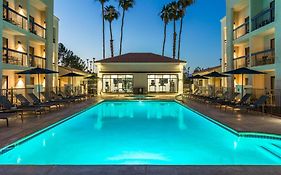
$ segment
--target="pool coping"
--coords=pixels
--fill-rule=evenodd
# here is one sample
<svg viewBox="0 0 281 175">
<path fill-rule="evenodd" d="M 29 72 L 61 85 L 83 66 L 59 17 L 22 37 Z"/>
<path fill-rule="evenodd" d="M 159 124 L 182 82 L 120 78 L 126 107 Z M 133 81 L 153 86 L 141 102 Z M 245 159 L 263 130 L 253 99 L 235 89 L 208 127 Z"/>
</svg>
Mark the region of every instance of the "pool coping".
<svg viewBox="0 0 281 175">
<path fill-rule="evenodd" d="M 48 126 L 48 127 L 42 129 L 24 137 L 2 148 L 0 148 L 0 156 L 10 151 L 16 147 L 41 134 L 65 122 L 74 118 L 88 110 L 101 104 L 105 102 L 113 102 L 126 101 L 130 102 L 134 101 L 138 102 L 140 101 L 153 102 L 157 101 L 162 102 L 160 101 L 167 102 L 174 102 L 182 106 L 199 115 L 205 119 L 215 124 L 238 137 L 256 138 L 274 140 L 281 140 L 281 135 L 267 133 L 259 132 L 239 132 L 232 128 L 224 124 L 205 115 L 194 109 L 193 109 L 184 103 L 180 101 L 177 100 L 165 99 L 158 100 L 148 99 L 139 100 L 135 99 L 136 100 L 127 99 L 121 100 L 123 99 L 108 99 L 106 100 L 101 100 L 90 106 L 76 113 L 57 122 Z M 120 166 L 118 165 L 108 165 L 110 166 Z M 213 166 L 220 166 L 218 165 L 210 165 Z M 8 166 L 6 165 L 0 165 L 1 166 Z M 22 166 L 27 166 L 25 165 L 19 165 Z M 37 165 L 40 166 L 45 166 L 43 165 Z M 60 166 L 65 166 L 63 165 L 57 165 Z M 169 165 L 172 166 L 177 166 L 175 165 Z M 186 166 L 184 165 L 178 165 L 181 166 Z M 78 165 L 73 165 L 76 166 L 80 166 Z M 225 165 L 228 166 L 232 166 L 230 165 Z M 159 165 L 154 165 L 157 166 Z"/>
</svg>

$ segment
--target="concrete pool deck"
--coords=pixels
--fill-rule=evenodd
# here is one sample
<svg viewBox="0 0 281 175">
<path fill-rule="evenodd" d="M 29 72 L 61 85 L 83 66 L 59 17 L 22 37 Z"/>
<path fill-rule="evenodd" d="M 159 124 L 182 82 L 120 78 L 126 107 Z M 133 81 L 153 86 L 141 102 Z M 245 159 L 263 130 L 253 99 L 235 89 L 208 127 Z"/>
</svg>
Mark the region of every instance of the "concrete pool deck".
<svg viewBox="0 0 281 175">
<path fill-rule="evenodd" d="M 63 174 L 70 175 L 118 175 L 230 175 L 274 175 L 281 174 L 281 166 L 0 166 L 0 175 L 65 175 Z M 245 131 L 258 132 L 263 132 L 281 135 L 281 119 L 270 115 L 263 115 L 259 113 L 233 113 L 229 111 L 224 111 L 211 105 L 199 103 L 194 101 L 188 101 L 184 104 L 236 130 L 241 132 Z M 22 125 L 19 119 L 10 122 L 11 126 L 8 128 L 5 127 L 5 122 L 0 121 L 0 147 L 2 147 L 12 143 L 19 139 L 31 134 L 63 119 L 97 103 L 102 99 L 96 98 L 79 103 L 73 104 L 72 103 L 71 108 L 67 107 L 60 110 L 51 112 L 43 115 L 40 118 L 32 117 L 25 118 L 24 123 Z M 168 100 L 173 98 L 168 97 Z M 165 99 L 164 97 L 160 99 Z"/>
</svg>

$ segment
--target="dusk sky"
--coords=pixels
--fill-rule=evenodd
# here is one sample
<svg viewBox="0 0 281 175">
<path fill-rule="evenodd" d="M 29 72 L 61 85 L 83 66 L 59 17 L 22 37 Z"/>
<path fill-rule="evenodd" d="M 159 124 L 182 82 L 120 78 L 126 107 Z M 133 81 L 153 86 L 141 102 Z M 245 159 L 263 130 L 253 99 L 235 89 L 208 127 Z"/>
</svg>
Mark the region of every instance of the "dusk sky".
<svg viewBox="0 0 281 175">
<path fill-rule="evenodd" d="M 218 65 L 221 56 L 220 35 L 220 20 L 225 14 L 225 0 L 197 0 L 195 5 L 189 8 L 184 22 L 182 46 L 182 58 L 187 60 L 189 65 L 192 69 L 198 66 L 205 68 Z M 102 55 L 102 31 L 101 8 L 99 3 L 95 0 L 55 0 L 55 15 L 59 17 L 60 21 L 60 37 L 59 41 L 64 44 L 76 54 L 85 60 L 93 58 L 101 59 Z M 125 19 L 124 39 L 123 50 L 124 53 L 133 52 L 151 52 L 161 54 L 163 38 L 163 24 L 159 16 L 161 10 L 163 5 L 172 0 L 136 0 L 135 8 L 129 10 Z M 115 54 L 119 53 L 120 24 L 121 18 L 118 21 L 113 23 Z M 166 50 L 166 56 L 172 56 L 172 25 L 170 24 L 168 30 Z M 107 56 L 110 56 L 108 23 L 106 23 Z M 107 5 L 112 4 L 117 7 L 117 0 L 111 0 Z"/>
</svg>

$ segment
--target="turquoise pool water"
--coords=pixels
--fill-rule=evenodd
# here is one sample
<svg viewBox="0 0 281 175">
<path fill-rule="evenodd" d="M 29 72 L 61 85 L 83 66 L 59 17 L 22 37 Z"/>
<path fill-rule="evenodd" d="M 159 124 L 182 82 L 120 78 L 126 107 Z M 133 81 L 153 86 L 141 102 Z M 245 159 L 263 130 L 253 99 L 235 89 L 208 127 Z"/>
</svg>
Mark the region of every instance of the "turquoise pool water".
<svg viewBox="0 0 281 175">
<path fill-rule="evenodd" d="M 281 165 L 281 141 L 274 139 L 251 138 L 239 137 L 233 133 L 176 102 L 170 101 L 108 101 L 103 102 L 76 116 L 37 135 L 22 142 L 13 148 L 2 150 L 2 154 L 0 154 L 0 164 L 3 165 L 243 165 Z"/>
</svg>

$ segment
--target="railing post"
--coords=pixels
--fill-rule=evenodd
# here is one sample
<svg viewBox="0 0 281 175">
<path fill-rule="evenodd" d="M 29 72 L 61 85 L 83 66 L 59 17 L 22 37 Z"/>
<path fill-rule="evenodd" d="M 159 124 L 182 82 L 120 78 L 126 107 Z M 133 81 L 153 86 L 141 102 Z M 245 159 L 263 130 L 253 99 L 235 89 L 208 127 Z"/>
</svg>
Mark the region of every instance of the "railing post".
<svg viewBox="0 0 281 175">
<path fill-rule="evenodd" d="M 13 105 L 14 101 L 13 99 L 14 99 L 13 87 L 11 89 L 11 100 L 10 100 Z"/>
</svg>

